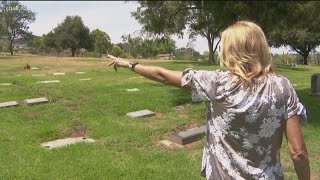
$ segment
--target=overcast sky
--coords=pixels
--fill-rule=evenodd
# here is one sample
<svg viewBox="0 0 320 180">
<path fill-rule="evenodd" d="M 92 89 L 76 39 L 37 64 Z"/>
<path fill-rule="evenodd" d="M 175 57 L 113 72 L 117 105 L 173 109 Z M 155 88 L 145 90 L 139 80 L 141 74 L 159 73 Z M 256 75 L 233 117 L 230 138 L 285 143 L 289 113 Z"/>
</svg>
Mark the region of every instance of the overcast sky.
<svg viewBox="0 0 320 180">
<path fill-rule="evenodd" d="M 20 2 L 28 7 L 28 8 L 37 13 L 35 22 L 30 25 L 30 31 L 39 36 L 46 34 L 64 20 L 67 15 L 77 15 L 81 16 L 84 23 L 87 26 L 92 30 L 97 28 L 107 33 L 110 37 L 113 43 L 118 43 L 122 41 L 121 36 L 125 34 L 129 34 L 141 29 L 142 26 L 129 14 L 138 7 L 138 2 L 109 1 L 22 1 Z M 208 50 L 207 42 L 205 38 L 198 36 L 195 45 L 195 49 L 201 53 Z M 176 42 L 177 48 L 185 47 L 188 42 L 188 35 L 185 35 L 183 39 L 179 39 L 175 36 L 172 37 Z M 280 54 L 289 52 L 287 48 L 273 49 L 272 47 L 271 52 Z"/>
</svg>

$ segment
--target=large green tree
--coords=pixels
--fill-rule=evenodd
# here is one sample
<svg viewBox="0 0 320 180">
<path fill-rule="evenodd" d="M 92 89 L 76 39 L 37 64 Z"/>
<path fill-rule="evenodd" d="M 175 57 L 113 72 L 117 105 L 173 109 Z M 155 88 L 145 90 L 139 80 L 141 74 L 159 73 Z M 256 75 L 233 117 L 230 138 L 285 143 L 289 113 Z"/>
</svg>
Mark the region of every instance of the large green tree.
<svg viewBox="0 0 320 180">
<path fill-rule="evenodd" d="M 9 49 L 12 56 L 13 54 L 13 41 L 18 38 L 22 38 L 27 35 L 29 35 L 28 31 L 29 27 L 29 24 L 35 21 L 36 17 L 36 13 L 31 11 L 25 6 L 21 4 L 17 1 L 2 1 L 1 4 L 0 9 L 1 7 L 0 18 L 1 22 L 0 35 L 5 38 L 9 40 Z"/>
<path fill-rule="evenodd" d="M 223 16 L 219 15 L 223 12 L 221 9 L 227 10 L 228 4 L 226 2 L 212 1 L 139 1 L 140 6 L 132 14 L 143 26 L 144 30 L 157 34 L 175 34 L 183 38 L 183 31 L 188 28 L 189 38 L 193 38 L 197 35 L 199 35 L 206 38 L 208 43 L 209 57 L 209 61 L 215 63 L 214 53 L 216 50 L 220 40 L 220 32 L 229 24 L 235 21 L 237 16 L 230 13 L 225 13 Z"/>
<path fill-rule="evenodd" d="M 111 46 L 111 42 L 110 38 L 107 33 L 104 32 L 98 29 L 96 29 L 91 32 L 91 36 L 92 35 L 94 41 L 94 45 L 95 51 L 99 53 L 100 59 L 102 53 L 107 51 L 107 49 Z"/>
<path fill-rule="evenodd" d="M 53 32 L 49 37 L 53 35 L 54 39 L 54 45 L 58 48 L 67 49 L 71 49 L 72 57 L 74 57 L 76 50 L 83 48 L 89 50 L 93 48 L 93 39 L 90 35 L 90 31 L 88 27 L 85 26 L 80 16 L 67 16 L 62 23 L 57 26 L 53 31 Z M 49 45 L 53 45 L 50 41 Z"/>
<path fill-rule="evenodd" d="M 295 51 L 303 57 L 303 64 L 308 65 L 308 57 L 311 51 L 317 48 L 320 44 L 320 2 L 316 1 L 308 1 L 306 2 L 301 2 L 287 3 L 286 5 L 288 14 L 286 18 L 281 21 L 281 23 L 277 23 L 277 26 L 269 31 L 269 36 L 270 44 L 275 47 L 279 47 L 283 45 L 289 47 Z"/>
<path fill-rule="evenodd" d="M 293 2 L 271 1 L 215 1 L 181 1 L 177 2 L 161 1 L 139 1 L 140 6 L 131 14 L 136 18 L 146 31 L 152 32 L 156 34 L 182 34 L 183 30 L 189 28 L 189 32 L 191 36 L 200 35 L 204 37 L 208 40 L 209 54 L 209 60 L 214 62 L 214 54 L 216 47 L 213 48 L 214 40 L 219 38 L 220 33 L 231 24 L 241 20 L 248 20 L 253 21 L 262 27 L 268 39 L 271 46 L 278 47 L 283 45 L 288 46 L 303 56 L 304 60 L 304 64 L 307 64 L 307 58 L 311 50 L 316 48 L 320 43 L 319 36 L 320 2 L 314 1 L 301 1 Z"/>
<path fill-rule="evenodd" d="M 111 49 L 110 53 L 113 55 L 117 57 L 121 56 L 125 53 L 124 52 L 119 46 L 114 44 Z"/>
<path fill-rule="evenodd" d="M 155 57 L 159 54 L 170 54 L 174 52 L 175 48 L 175 41 L 170 38 L 169 36 L 157 37 L 150 37 L 148 38 L 140 36 L 136 37 L 132 37 L 129 33 L 129 35 L 123 35 L 122 38 L 124 42 L 125 43 L 129 45 L 128 52 L 129 56 L 137 57 L 141 56 L 145 58 L 148 58 Z"/>
</svg>

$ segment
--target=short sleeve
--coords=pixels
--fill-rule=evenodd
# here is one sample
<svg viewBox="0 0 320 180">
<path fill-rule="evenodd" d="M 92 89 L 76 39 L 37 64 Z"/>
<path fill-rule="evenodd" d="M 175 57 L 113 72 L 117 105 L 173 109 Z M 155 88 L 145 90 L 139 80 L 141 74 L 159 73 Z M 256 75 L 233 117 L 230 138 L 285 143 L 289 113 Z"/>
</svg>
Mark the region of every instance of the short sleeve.
<svg viewBox="0 0 320 180">
<path fill-rule="evenodd" d="M 296 93 L 296 92 L 292 86 L 290 82 L 289 84 L 287 104 L 287 112 L 286 110 L 287 119 L 291 118 L 292 116 L 296 115 L 300 116 L 300 122 L 305 125 L 307 124 L 307 116 L 306 109 L 299 101 L 299 99 Z"/>
<path fill-rule="evenodd" d="M 211 101 L 215 96 L 216 89 L 219 81 L 220 76 L 219 71 L 196 71 L 191 69 L 193 68 L 189 68 L 185 70 L 184 69 L 182 77 L 181 84 L 182 86 L 186 86 L 190 81 L 192 85 L 192 101 Z"/>
</svg>

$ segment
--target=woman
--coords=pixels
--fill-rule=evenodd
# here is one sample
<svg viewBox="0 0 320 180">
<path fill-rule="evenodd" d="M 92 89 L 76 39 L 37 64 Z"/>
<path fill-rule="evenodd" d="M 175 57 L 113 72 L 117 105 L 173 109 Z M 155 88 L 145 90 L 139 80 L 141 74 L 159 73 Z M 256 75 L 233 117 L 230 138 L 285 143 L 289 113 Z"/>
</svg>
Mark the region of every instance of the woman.
<svg viewBox="0 0 320 180">
<path fill-rule="evenodd" d="M 299 100 L 289 80 L 284 77 L 275 74 L 272 63 L 269 47 L 264 34 L 260 27 L 249 21 L 240 21 L 230 26 L 222 33 L 221 42 L 220 65 L 228 68 L 228 72 L 216 71 L 196 71 L 189 68 L 182 72 L 171 71 L 160 67 L 146 66 L 110 56 L 112 61 L 108 66 L 129 68 L 135 72 L 147 78 L 166 84 L 192 91 L 192 101 L 206 101 L 206 109 L 207 131 L 206 142 L 203 153 L 202 168 L 201 174 L 208 179 L 283 179 L 284 175 L 280 160 L 280 149 L 284 133 L 287 139 L 288 147 L 299 179 L 310 179 L 310 171 L 307 153 L 299 123 L 307 121 L 306 110 Z"/>
</svg>

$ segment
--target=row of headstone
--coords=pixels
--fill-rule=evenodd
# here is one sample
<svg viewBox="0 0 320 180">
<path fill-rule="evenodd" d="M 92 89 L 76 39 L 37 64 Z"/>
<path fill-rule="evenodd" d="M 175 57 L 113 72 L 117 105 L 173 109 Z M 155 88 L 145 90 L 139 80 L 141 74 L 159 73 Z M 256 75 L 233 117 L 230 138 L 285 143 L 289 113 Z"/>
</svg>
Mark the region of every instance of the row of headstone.
<svg viewBox="0 0 320 180">
<path fill-rule="evenodd" d="M 170 146 L 175 145 L 171 143 L 173 143 L 177 144 L 174 146 L 184 145 L 200 140 L 205 134 L 206 130 L 206 126 L 202 126 L 189 129 L 185 131 L 170 133 L 167 140 L 161 141 L 161 144 L 168 146 Z M 128 114 L 125 114 L 129 117 L 134 118 L 140 118 L 151 117 L 156 115 L 154 112 L 147 109 L 143 110 L 126 113 Z M 191 105 L 189 104 L 185 105 L 188 107 Z"/>
<path fill-rule="evenodd" d="M 40 98 L 26 99 L 23 101 L 25 104 L 30 106 L 33 105 L 48 103 L 50 101 L 47 98 L 43 97 Z M 19 103 L 16 101 L 10 101 L 8 102 L 4 102 L 0 103 L 0 108 L 11 107 L 15 107 L 19 106 Z"/>
</svg>

